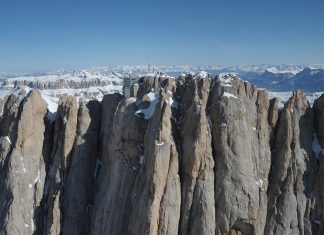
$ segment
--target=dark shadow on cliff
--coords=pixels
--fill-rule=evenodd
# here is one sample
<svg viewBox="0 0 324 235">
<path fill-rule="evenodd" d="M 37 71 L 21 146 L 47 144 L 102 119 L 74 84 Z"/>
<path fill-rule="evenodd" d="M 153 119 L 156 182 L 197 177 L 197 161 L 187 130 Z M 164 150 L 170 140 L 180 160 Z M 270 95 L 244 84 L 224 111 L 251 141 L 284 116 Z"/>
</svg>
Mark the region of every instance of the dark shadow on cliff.
<svg viewBox="0 0 324 235">
<path fill-rule="evenodd" d="M 43 148 L 42 149 L 42 153 L 43 159 L 45 166 L 45 176 L 43 184 L 44 192 L 43 190 L 43 195 L 39 206 L 34 209 L 34 216 L 35 230 L 33 234 L 35 235 L 39 235 L 44 234 L 44 221 L 46 217 L 46 213 L 44 209 L 46 197 L 46 184 L 49 173 L 50 167 L 51 155 L 53 148 L 53 138 L 54 132 L 55 122 L 56 121 L 52 122 L 47 118 L 48 112 L 44 119 L 45 130 L 44 135 L 44 140 L 42 144 Z"/>
</svg>

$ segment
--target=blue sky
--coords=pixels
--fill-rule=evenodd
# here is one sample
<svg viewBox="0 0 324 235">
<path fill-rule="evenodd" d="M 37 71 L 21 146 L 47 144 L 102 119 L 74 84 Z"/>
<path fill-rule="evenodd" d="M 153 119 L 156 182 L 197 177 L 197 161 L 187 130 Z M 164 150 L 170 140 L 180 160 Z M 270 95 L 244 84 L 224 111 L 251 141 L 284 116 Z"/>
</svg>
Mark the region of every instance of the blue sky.
<svg viewBox="0 0 324 235">
<path fill-rule="evenodd" d="M 324 0 L 229 0 L 225 1 L 187 0 L 161 0 L 141 1 L 130 0 L 108 1 L 90 0 L 86 1 L 78 0 L 0 0 L 0 73 L 50 71 L 62 68 L 82 68 L 94 66 L 125 64 L 146 64 L 149 55 L 153 64 L 233 65 L 240 64 L 261 64 L 265 63 L 278 64 L 288 63 L 301 64 L 324 63 Z"/>
</svg>

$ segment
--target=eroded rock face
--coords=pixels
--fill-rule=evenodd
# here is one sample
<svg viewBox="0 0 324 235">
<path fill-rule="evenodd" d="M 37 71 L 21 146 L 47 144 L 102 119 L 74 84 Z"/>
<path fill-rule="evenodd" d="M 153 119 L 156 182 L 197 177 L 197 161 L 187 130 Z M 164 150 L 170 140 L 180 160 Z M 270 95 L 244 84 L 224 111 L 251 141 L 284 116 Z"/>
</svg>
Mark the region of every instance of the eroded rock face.
<svg viewBox="0 0 324 235">
<path fill-rule="evenodd" d="M 62 211 L 63 211 L 63 197 L 65 190 L 65 185 L 68 178 L 68 172 L 71 160 L 72 153 L 75 142 L 77 126 L 78 107 L 76 97 L 69 97 L 62 97 L 59 102 L 54 132 L 53 150 L 51 156 L 50 169 L 46 181 L 46 186 L 45 197 L 46 202 L 45 207 L 45 213 L 46 213 L 44 229 L 46 234 L 60 234 L 62 227 L 62 222 L 64 219 Z"/>
<path fill-rule="evenodd" d="M 312 197 L 314 177 L 314 158 L 312 150 L 313 124 L 313 112 L 305 96 L 302 92 L 294 92 L 292 96 L 281 112 L 278 128 L 272 153 L 272 171 L 268 193 L 269 198 L 268 203 L 268 214 L 267 225 L 265 231 L 266 234 L 312 234 L 310 216 L 310 206 Z"/>
<path fill-rule="evenodd" d="M 19 90 L 1 102 L 0 135 L 0 234 L 200 234 L 235 235 L 284 234 L 322 234 L 324 230 L 324 159 L 324 114 L 324 96 L 320 97 L 311 108 L 303 92 L 295 92 L 282 110 L 278 110 L 278 99 L 268 100 L 267 91 L 258 89 L 254 86 L 232 75 L 223 76 L 212 79 L 206 72 L 195 75 L 181 76 L 178 80 L 165 76 L 145 77 L 136 84 L 137 96 L 127 99 L 119 94 L 106 95 L 101 102 L 93 101 L 78 104 L 76 97 L 61 97 L 55 122 L 51 123 L 47 117 L 47 108 L 38 91 Z"/>
<path fill-rule="evenodd" d="M 101 139 L 102 143 L 100 157 L 102 163 L 97 180 L 96 186 L 98 190 L 96 194 L 92 211 L 91 222 L 92 227 L 91 234 L 101 234 L 105 233 L 112 234 L 121 234 L 123 229 L 129 230 L 125 222 L 130 215 L 131 209 L 131 199 L 133 186 L 140 168 L 140 158 L 143 154 L 143 149 L 141 145 L 143 142 L 143 133 L 146 125 L 144 121 L 134 115 L 136 108 L 135 104 L 129 100 L 125 100 L 119 95 L 107 95 L 102 102 L 102 119 Z"/>
<path fill-rule="evenodd" d="M 97 101 L 91 101 L 86 104 L 82 102 L 78 111 L 76 133 L 76 137 L 74 150 L 71 156 L 70 164 L 64 188 L 63 203 L 64 218 L 63 227 L 63 234 L 89 234 L 90 228 L 90 221 L 89 217 L 93 196 L 93 185 L 95 177 L 96 163 L 98 155 L 100 114 L 100 103 Z"/>
<path fill-rule="evenodd" d="M 220 81 L 215 81 L 210 97 L 208 110 L 210 117 L 212 127 L 213 147 L 215 163 L 215 193 L 216 215 L 216 234 L 262 234 L 266 221 L 268 177 L 270 168 L 271 156 L 269 141 L 271 127 L 268 122 L 269 112 L 269 101 L 266 91 L 257 89 L 256 87 L 233 76 L 229 76 Z"/>
<path fill-rule="evenodd" d="M 313 138 L 313 147 L 315 154 L 318 159 L 318 171 L 316 172 L 314 188 L 313 197 L 314 195 L 315 199 L 312 204 L 314 207 L 311 214 L 313 234 L 324 234 L 324 212 L 323 208 L 324 204 L 324 183 L 323 185 L 324 179 L 324 125 L 323 127 L 324 119 L 324 95 L 323 95 L 315 101 L 313 106 L 314 112 L 314 124 L 315 130 Z"/>
<path fill-rule="evenodd" d="M 102 103 L 104 107 L 106 102 L 115 104 L 113 108 L 104 113 L 111 120 L 110 124 L 104 124 L 111 132 L 103 133 L 102 138 L 107 145 L 103 149 L 101 156 L 103 163 L 98 180 L 99 191 L 95 198 L 92 234 L 101 234 L 105 233 L 114 234 L 176 234 L 178 230 L 180 203 L 180 185 L 178 173 L 178 156 L 172 136 L 171 119 L 171 107 L 166 101 L 170 96 L 168 87 L 158 93 L 159 101 L 156 105 L 154 114 L 149 121 L 134 115 L 137 109 L 133 99 L 123 100 L 113 101 L 116 97 L 112 95 Z M 102 201 L 108 202 L 102 205 Z"/>
<path fill-rule="evenodd" d="M 159 101 L 156 106 L 154 116 L 149 120 L 144 137 L 144 156 L 143 167 L 138 178 L 134 192 L 136 197 L 133 203 L 133 210 L 128 227 L 131 234 L 177 234 L 180 212 L 180 181 L 178 173 L 178 156 L 172 133 L 171 119 L 172 115 L 171 108 L 169 101 L 172 83 L 167 85 L 164 89 L 159 92 Z"/>
<path fill-rule="evenodd" d="M 180 94 L 181 104 L 179 119 L 180 152 L 181 154 L 180 164 L 181 184 L 181 213 L 179 234 L 215 234 L 215 214 L 214 185 L 214 161 L 212 153 L 211 138 L 211 132 L 206 113 L 206 109 L 208 98 L 211 79 L 209 78 L 196 77 L 193 79 L 189 79 L 180 86 L 178 90 L 182 90 Z"/>
<path fill-rule="evenodd" d="M 8 99 L 4 113 L 4 118 L 2 124 L 7 125 L 0 130 L 2 135 L 1 139 L 0 158 L 1 156 L 0 200 L 1 207 L 0 216 L 0 228 L 1 234 L 33 234 L 36 229 L 36 224 L 40 222 L 36 212 L 40 209 L 44 189 L 45 177 L 45 168 L 42 144 L 44 140 L 45 124 L 44 120 L 47 112 L 47 105 L 41 97 L 37 90 L 19 97 L 13 96 Z M 10 108 L 7 108 L 9 104 Z"/>
</svg>

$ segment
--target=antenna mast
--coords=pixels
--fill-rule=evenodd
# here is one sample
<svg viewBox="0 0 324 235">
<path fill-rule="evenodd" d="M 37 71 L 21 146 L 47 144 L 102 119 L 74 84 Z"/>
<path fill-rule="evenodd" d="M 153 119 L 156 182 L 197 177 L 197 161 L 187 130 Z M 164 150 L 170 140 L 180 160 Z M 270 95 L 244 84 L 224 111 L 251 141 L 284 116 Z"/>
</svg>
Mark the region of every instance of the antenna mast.
<svg viewBox="0 0 324 235">
<path fill-rule="evenodd" d="M 152 72 L 151 71 L 150 61 L 150 57 L 148 55 L 148 73 Z"/>
</svg>

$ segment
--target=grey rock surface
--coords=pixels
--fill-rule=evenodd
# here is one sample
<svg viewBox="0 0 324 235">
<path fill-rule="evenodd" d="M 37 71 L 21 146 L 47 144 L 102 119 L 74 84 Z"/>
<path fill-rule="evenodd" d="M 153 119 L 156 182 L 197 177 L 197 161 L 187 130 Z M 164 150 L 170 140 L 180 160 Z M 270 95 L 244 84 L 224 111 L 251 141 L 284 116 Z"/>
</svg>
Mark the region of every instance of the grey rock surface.
<svg viewBox="0 0 324 235">
<path fill-rule="evenodd" d="M 311 234 L 311 222 L 309 216 L 309 208 L 314 179 L 311 168 L 313 165 L 314 156 L 312 151 L 313 121 L 313 112 L 305 96 L 301 91 L 296 91 L 287 103 L 281 112 L 272 155 L 272 173 L 270 179 L 270 186 L 268 192 L 269 199 L 268 202 L 268 212 L 267 225 L 265 231 L 266 234 Z"/>
<path fill-rule="evenodd" d="M 17 97 L 13 95 L 7 101 L 2 122 L 1 134 L 0 161 L 0 203 L 1 207 L 0 216 L 0 228 L 1 234 L 33 234 L 36 229 L 36 224 L 40 222 L 36 212 L 40 209 L 44 189 L 45 177 L 46 175 L 42 144 L 44 140 L 45 125 L 44 120 L 47 110 L 47 106 L 41 97 L 38 91 L 33 92 Z M 9 104 L 10 108 L 7 108 Z"/>
<path fill-rule="evenodd" d="M 78 111 L 76 133 L 75 145 L 73 153 L 71 156 L 70 164 L 64 187 L 65 188 L 63 198 L 63 215 L 64 213 L 63 230 L 63 234 L 89 234 L 90 230 L 90 215 L 91 201 L 93 197 L 93 184 L 96 172 L 96 163 L 98 155 L 100 114 L 100 103 L 97 101 L 91 101 L 87 103 L 81 103 Z"/>
<path fill-rule="evenodd" d="M 200 73 L 196 75 L 182 76 L 176 79 L 162 75 L 141 78 L 136 85 L 136 97 L 126 98 L 119 94 L 105 95 L 102 101 L 78 102 L 75 97 L 61 97 L 54 123 L 47 119 L 47 105 L 37 90 L 29 91 L 21 88 L 0 103 L 0 234 L 132 234 L 182 234 L 248 235 L 295 234 L 324 234 L 324 96 L 320 97 L 311 108 L 303 92 L 295 91 L 282 110 L 278 110 L 278 99 L 269 99 L 267 92 L 233 75 L 211 78 L 208 74 Z"/>
<path fill-rule="evenodd" d="M 210 97 L 208 110 L 210 117 L 212 128 L 213 145 L 215 164 L 215 190 L 216 224 L 216 234 L 262 234 L 266 222 L 267 200 L 268 178 L 271 160 L 270 143 L 270 132 L 271 128 L 268 121 L 269 113 L 269 100 L 265 90 L 259 90 L 254 86 L 233 76 L 229 76 L 224 83 L 215 81 Z"/>
<path fill-rule="evenodd" d="M 214 161 L 212 153 L 212 145 L 211 132 L 206 113 L 206 109 L 208 98 L 211 79 L 209 78 L 196 77 L 193 79 L 189 79 L 178 88 L 183 91 L 180 95 L 181 103 L 179 119 L 180 123 L 179 127 L 180 145 L 180 154 L 181 193 L 182 197 L 181 199 L 180 234 L 215 234 L 215 212 L 214 185 Z"/>
<path fill-rule="evenodd" d="M 77 126 L 78 107 L 76 97 L 69 97 L 64 97 L 60 98 L 55 125 L 54 133 L 53 146 L 50 162 L 50 166 L 46 181 L 45 202 L 45 209 L 46 216 L 44 220 L 44 232 L 47 234 L 60 234 L 63 227 L 61 222 L 64 221 L 63 212 L 63 206 L 65 187 L 68 176 L 68 172 L 75 143 Z"/>
</svg>

